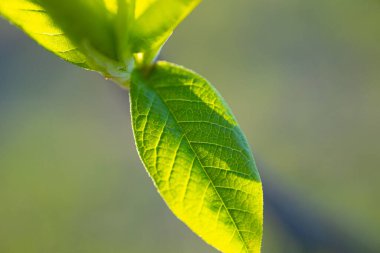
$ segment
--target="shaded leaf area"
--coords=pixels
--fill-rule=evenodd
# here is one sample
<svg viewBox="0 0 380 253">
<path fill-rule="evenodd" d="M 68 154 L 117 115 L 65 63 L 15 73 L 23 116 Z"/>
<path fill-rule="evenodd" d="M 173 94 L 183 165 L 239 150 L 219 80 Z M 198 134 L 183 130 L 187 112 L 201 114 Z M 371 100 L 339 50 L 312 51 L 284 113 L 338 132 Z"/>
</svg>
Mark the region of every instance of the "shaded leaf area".
<svg viewBox="0 0 380 253">
<path fill-rule="evenodd" d="M 195 232 L 207 242 L 223 252 L 260 252 L 262 231 L 263 205 L 261 181 L 247 142 L 236 121 L 222 98 L 206 80 L 194 73 L 181 67 L 160 61 L 147 75 L 137 70 L 133 75 L 130 95 L 133 127 L 136 142 L 140 156 L 155 184 L 171 210 Z"/>
<path fill-rule="evenodd" d="M 54 0 L 0 0 L 0 14 L 18 26 L 44 47 L 66 60 L 82 67 L 102 72 L 105 76 L 127 79 L 134 60 L 134 55 L 139 54 L 140 61 L 150 63 L 155 57 L 176 26 L 190 13 L 201 0 L 159 0 L 153 1 L 131 0 L 70 0 L 66 1 Z"/>
</svg>

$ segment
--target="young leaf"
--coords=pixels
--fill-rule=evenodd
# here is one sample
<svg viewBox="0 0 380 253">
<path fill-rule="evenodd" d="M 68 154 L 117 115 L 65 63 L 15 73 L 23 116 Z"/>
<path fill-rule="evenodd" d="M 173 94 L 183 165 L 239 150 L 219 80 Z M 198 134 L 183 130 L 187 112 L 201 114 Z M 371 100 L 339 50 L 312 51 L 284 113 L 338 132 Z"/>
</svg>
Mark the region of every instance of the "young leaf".
<svg viewBox="0 0 380 253">
<path fill-rule="evenodd" d="M 98 71 L 109 77 L 122 77 L 126 71 L 126 63 L 121 61 L 117 50 L 118 44 L 115 21 L 117 13 L 112 7 L 109 0 L 13 0 L 0 0 L 0 14 L 22 29 L 40 44 L 60 57 L 70 62 L 85 68 Z"/>
<path fill-rule="evenodd" d="M 159 192 L 175 215 L 206 241 L 223 252 L 229 253 L 246 252 L 260 253 L 262 232 L 263 212 L 263 201 L 261 181 L 248 144 L 235 119 L 228 107 L 215 89 L 204 79 L 195 73 L 178 66 L 164 62 L 159 62 L 147 73 L 142 70 L 133 71 L 130 97 L 133 129 L 139 154 L 148 172 L 152 178 Z"/>
<path fill-rule="evenodd" d="M 61 28 L 57 26 L 44 8 L 40 5 L 30 0 L 0 0 L 0 14 L 2 15 L 13 23 L 18 26 L 34 39 L 40 44 L 60 57 L 74 64 L 87 68 L 91 68 L 88 63 L 87 59 L 83 52 L 76 47 L 70 38 L 65 35 Z"/>
<path fill-rule="evenodd" d="M 134 39 L 135 52 L 142 52 L 146 53 L 145 60 L 148 62 L 152 60 L 180 22 L 202 1 L 200 0 L 135 0 L 135 23 L 133 27 L 132 35 Z"/>
</svg>

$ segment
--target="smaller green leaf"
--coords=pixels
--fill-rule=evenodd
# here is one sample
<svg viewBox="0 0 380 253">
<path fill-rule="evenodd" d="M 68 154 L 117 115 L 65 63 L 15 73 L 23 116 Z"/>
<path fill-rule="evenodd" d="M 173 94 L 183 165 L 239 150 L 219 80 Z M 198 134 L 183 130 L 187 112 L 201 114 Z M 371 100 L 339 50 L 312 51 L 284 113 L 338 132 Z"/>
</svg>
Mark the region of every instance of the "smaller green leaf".
<svg viewBox="0 0 380 253">
<path fill-rule="evenodd" d="M 189 15 L 194 8 L 202 1 L 200 0 L 136 0 L 135 13 L 135 19 L 132 32 L 131 31 L 134 41 L 135 51 L 145 53 L 145 61 L 148 62 L 153 59 L 177 26 L 185 17 Z"/>
<path fill-rule="evenodd" d="M 29 0 L 0 0 L 0 14 L 5 17 L 13 23 L 18 26 L 34 39 L 40 44 L 60 57 L 70 62 L 85 68 L 92 68 L 88 62 L 87 58 L 74 44 L 54 22 L 41 5 Z"/>
<path fill-rule="evenodd" d="M 127 67 L 127 63 L 120 60 L 117 50 L 118 42 L 116 35 L 115 21 L 117 14 L 112 8 L 109 0 L 91 0 L 68 0 L 64 1 L 58 0 L 0 0 L 0 14 L 22 29 L 40 44 L 47 49 L 65 60 L 85 68 L 101 72 L 106 76 L 124 80 L 128 78 L 126 71 Z"/>
<path fill-rule="evenodd" d="M 223 252 L 230 253 L 249 252 L 260 253 L 262 232 L 263 212 L 263 201 L 261 181 L 251 152 L 246 140 L 229 108 L 215 89 L 204 79 L 195 73 L 181 67 L 164 62 L 159 62 L 148 72 L 141 70 L 133 71 L 130 97 L 133 129 L 136 143 L 142 161 L 161 195 L 175 215 L 207 242 Z"/>
</svg>

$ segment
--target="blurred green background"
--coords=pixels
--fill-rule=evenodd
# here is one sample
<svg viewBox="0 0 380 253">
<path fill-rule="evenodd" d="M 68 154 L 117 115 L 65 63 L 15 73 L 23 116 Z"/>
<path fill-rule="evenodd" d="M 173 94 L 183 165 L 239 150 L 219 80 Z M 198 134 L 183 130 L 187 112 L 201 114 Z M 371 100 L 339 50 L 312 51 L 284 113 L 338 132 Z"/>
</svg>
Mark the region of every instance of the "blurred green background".
<svg viewBox="0 0 380 253">
<path fill-rule="evenodd" d="M 251 143 L 264 181 L 265 201 L 265 220 L 263 253 L 332 252 L 380 252 L 380 186 L 380 2 L 376 0 L 326 0 L 312 1 L 290 0 L 237 0 L 233 1 L 205 0 L 177 30 L 162 51 L 161 58 L 186 66 L 202 74 L 214 84 L 227 100 Z M 128 93 L 97 75 L 66 63 L 40 47 L 20 31 L 1 19 L 0 24 L 0 253 L 80 253 L 217 252 L 200 240 L 172 215 L 159 196 L 140 162 L 135 148 L 130 125 Z"/>
</svg>

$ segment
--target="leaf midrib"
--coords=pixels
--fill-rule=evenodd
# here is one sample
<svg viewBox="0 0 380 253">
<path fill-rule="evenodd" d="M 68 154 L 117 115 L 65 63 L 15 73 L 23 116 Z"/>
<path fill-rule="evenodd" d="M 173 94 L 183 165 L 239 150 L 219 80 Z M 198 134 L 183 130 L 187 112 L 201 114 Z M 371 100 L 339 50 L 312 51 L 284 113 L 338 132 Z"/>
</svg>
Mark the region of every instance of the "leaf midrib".
<svg viewBox="0 0 380 253">
<path fill-rule="evenodd" d="M 178 122 L 179 122 L 170 108 L 170 107 L 166 102 L 161 96 L 159 92 L 150 85 L 146 85 L 155 92 L 157 96 L 163 103 L 167 108 L 170 114 L 173 118 L 176 124 L 183 134 L 183 135 L 195 156 L 202 168 L 202 169 L 211 183 L 212 187 L 221 201 L 223 206 L 227 212 L 228 215 L 234 225 L 235 228 L 241 240 L 242 241 L 246 252 L 249 252 L 248 246 L 242 235 L 240 230 L 237 225 L 235 220 L 232 216 L 223 199 L 217 189 L 213 181 L 204 167 L 205 167 L 202 163 L 194 149 L 191 143 L 192 143 L 188 138 L 184 130 L 180 125 Z"/>
</svg>

